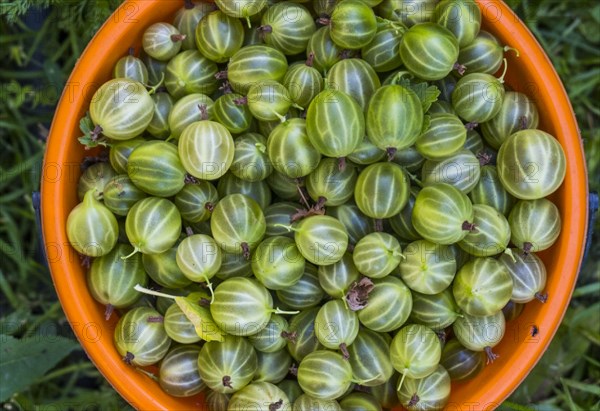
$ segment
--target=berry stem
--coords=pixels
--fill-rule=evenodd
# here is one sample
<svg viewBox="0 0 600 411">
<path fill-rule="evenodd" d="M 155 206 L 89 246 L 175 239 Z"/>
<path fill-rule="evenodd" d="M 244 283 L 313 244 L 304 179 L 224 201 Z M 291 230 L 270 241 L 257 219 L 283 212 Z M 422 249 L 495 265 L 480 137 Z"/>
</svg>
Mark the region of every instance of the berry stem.
<svg viewBox="0 0 600 411">
<path fill-rule="evenodd" d="M 233 100 L 235 105 L 239 106 L 248 104 L 248 98 L 246 97 L 241 97 Z"/>
<path fill-rule="evenodd" d="M 296 231 L 291 225 L 287 225 L 279 223 L 272 226 L 276 227 L 280 227 L 285 228 L 289 231 L 288 232 Z"/>
<path fill-rule="evenodd" d="M 136 371 L 137 371 L 145 375 L 153 380 L 157 382 L 159 381 L 158 377 L 154 374 L 143 369 L 138 367 L 136 367 Z"/>
<path fill-rule="evenodd" d="M 388 161 L 392 161 L 394 158 L 397 152 L 397 148 L 393 147 L 389 147 L 386 149 L 387 157 Z"/>
<path fill-rule="evenodd" d="M 344 172 L 346 168 L 346 158 L 344 157 L 339 157 L 338 160 L 338 169 L 340 172 Z"/>
<path fill-rule="evenodd" d="M 286 340 L 294 344 L 296 343 L 297 339 L 297 334 L 295 331 L 293 332 L 282 331 L 280 334 L 281 337 Z"/>
<path fill-rule="evenodd" d="M 180 42 L 184 40 L 187 36 L 184 34 L 174 34 L 170 36 L 172 42 Z"/>
<path fill-rule="evenodd" d="M 198 107 L 200 112 L 201 120 L 201 121 L 205 121 L 209 119 L 208 109 L 206 104 L 199 104 Z"/>
<path fill-rule="evenodd" d="M 214 293 L 213 286 L 209 279 L 205 275 L 205 283 L 207 288 L 208 288 L 211 295 L 210 305 L 211 304 L 214 302 Z"/>
<path fill-rule="evenodd" d="M 507 46 L 504 47 L 504 51 L 506 52 L 511 51 L 515 52 L 517 57 L 519 58 L 520 57 L 520 53 L 518 49 L 511 47 L 507 45 Z"/>
<path fill-rule="evenodd" d="M 80 254 L 79 257 L 81 266 L 87 269 L 89 269 L 91 264 L 91 257 L 84 255 Z"/>
<path fill-rule="evenodd" d="M 272 26 L 268 25 L 261 25 L 263 26 L 259 26 L 257 30 L 264 36 L 264 34 L 269 34 L 273 32 Z"/>
<path fill-rule="evenodd" d="M 457 62 L 456 62 L 453 67 L 453 69 L 457 71 L 459 75 L 463 76 L 465 73 L 467 69 L 467 67 Z"/>
<path fill-rule="evenodd" d="M 471 232 L 476 230 L 476 225 L 467 221 L 464 221 L 462 224 L 462 230 Z"/>
<path fill-rule="evenodd" d="M 121 256 L 121 259 L 124 260 L 128 259 L 140 251 L 138 247 L 134 247 L 134 250 L 129 255 L 125 256 Z"/>
<path fill-rule="evenodd" d="M 303 185 L 302 187 L 303 181 L 299 179 L 296 179 L 296 185 L 297 189 L 299 192 L 301 201 L 305 207 L 306 209 L 310 208 L 310 203 L 309 203 L 303 188 L 305 187 Z"/>
<path fill-rule="evenodd" d="M 155 94 L 160 87 L 161 87 L 164 82 L 165 78 L 165 74 L 163 71 L 161 74 L 161 78 L 160 80 L 156 85 L 152 86 L 148 92 L 151 95 Z M 144 86 L 148 87 L 150 86 L 146 85 Z"/>
<path fill-rule="evenodd" d="M 501 83 L 504 83 L 505 81 L 505 77 L 507 73 L 508 67 L 508 62 L 506 58 L 503 59 L 504 65 L 504 69 L 503 73 L 499 79 L 497 80 Z"/>
<path fill-rule="evenodd" d="M 124 357 L 123 356 L 123 360 L 126 364 L 131 365 L 132 365 L 132 361 L 133 361 L 135 357 L 134 354 L 128 351 Z"/>
<path fill-rule="evenodd" d="M 288 311 L 280 310 L 282 309 L 276 307 L 274 310 L 271 310 L 272 313 L 283 315 L 294 315 L 299 313 L 301 311 Z"/>
<path fill-rule="evenodd" d="M 542 294 L 538 292 L 535 294 L 535 298 L 539 300 L 540 302 L 545 303 L 547 302 L 548 298 L 548 293 L 546 293 Z"/>
<path fill-rule="evenodd" d="M 406 371 L 408 371 L 408 369 L 406 367 L 403 371 L 401 380 L 400 381 L 397 388 L 397 391 L 400 391 L 401 388 L 405 379 L 406 375 Z"/>
<path fill-rule="evenodd" d="M 137 283 L 133 290 L 149 295 L 166 298 L 172 299 L 176 299 L 178 297 L 167 294 L 149 289 L 148 289 L 144 287 Z"/>
<path fill-rule="evenodd" d="M 330 25 L 331 21 L 332 20 L 328 17 L 321 17 L 317 19 L 317 23 L 325 26 L 328 25 Z"/>
<path fill-rule="evenodd" d="M 108 304 L 106 305 L 105 314 L 105 320 L 108 321 L 112 315 L 114 311 L 114 306 L 110 304 Z"/>
<path fill-rule="evenodd" d="M 283 403 L 283 399 L 279 399 L 279 401 L 269 404 L 269 411 L 276 411 L 280 409 L 282 407 Z"/>
<path fill-rule="evenodd" d="M 511 249 L 510 248 L 506 248 L 504 251 L 504 254 L 506 254 L 510 256 L 512 260 L 513 263 L 516 263 L 516 259 Z"/>
<path fill-rule="evenodd" d="M 352 380 L 354 383 L 359 385 L 364 386 L 369 383 L 381 378 L 382 377 L 381 374 L 378 374 L 372 378 L 365 380 Z"/>
<path fill-rule="evenodd" d="M 498 358 L 499 358 L 499 355 L 494 353 L 493 354 L 492 348 L 488 346 L 489 347 L 485 347 L 484 350 L 487 356 L 487 360 L 486 364 L 490 364 L 491 363 Z"/>
<path fill-rule="evenodd" d="M 341 343 L 339 346 L 340 350 L 342 353 L 343 357 L 345 360 L 349 360 L 350 356 L 350 354 L 345 343 Z"/>
<path fill-rule="evenodd" d="M 223 70 L 221 71 L 220 71 L 215 74 L 215 78 L 218 80 L 226 80 L 228 77 L 228 72 L 227 70 Z"/>
<path fill-rule="evenodd" d="M 418 404 L 420 400 L 419 396 L 415 393 L 414 393 L 409 402 L 407 405 L 409 408 L 412 407 L 413 407 Z"/>
<path fill-rule="evenodd" d="M 476 154 L 476 157 L 479 161 L 481 167 L 482 165 L 482 167 L 490 163 L 492 159 L 492 155 L 482 150 Z"/>
<path fill-rule="evenodd" d="M 305 63 L 307 67 L 313 67 L 314 64 L 315 54 L 314 52 L 310 52 L 307 59 Z"/>
<path fill-rule="evenodd" d="M 222 382 L 223 386 L 228 388 L 233 389 L 233 387 L 231 384 L 231 377 L 229 376 L 225 376 L 222 378 Z"/>
<path fill-rule="evenodd" d="M 242 247 L 243 254 L 242 254 L 245 259 L 248 260 L 250 259 L 251 251 L 250 253 L 250 248 L 248 244 L 249 243 L 243 242 L 241 244 L 241 249 Z"/>
</svg>

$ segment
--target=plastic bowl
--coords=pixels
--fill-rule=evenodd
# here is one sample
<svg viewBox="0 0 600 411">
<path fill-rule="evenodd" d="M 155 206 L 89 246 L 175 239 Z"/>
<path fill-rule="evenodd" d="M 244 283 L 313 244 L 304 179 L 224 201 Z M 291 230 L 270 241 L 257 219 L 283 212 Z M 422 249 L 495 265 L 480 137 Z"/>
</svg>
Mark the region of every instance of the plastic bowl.
<svg viewBox="0 0 600 411">
<path fill-rule="evenodd" d="M 94 91 L 111 77 L 114 64 L 133 45 L 139 46 L 143 32 L 151 23 L 170 20 L 183 1 L 145 0 L 125 2 L 105 24 L 86 49 L 72 73 L 57 109 L 50 133 L 44 162 L 42 188 L 42 226 L 47 255 L 55 287 L 67 317 L 76 335 L 92 361 L 118 392 L 136 408 L 143 410 L 177 410 L 206 409 L 202 395 L 186 399 L 178 399 L 165 394 L 152 379 L 124 363 L 113 345 L 113 334 L 116 318 L 104 321 L 104 308 L 94 301 L 87 289 L 84 270 L 76 253 L 69 245 L 65 229 L 68 213 L 77 203 L 76 187 L 80 162 L 88 154 L 78 142 L 80 117 L 84 116 Z M 519 58 L 512 52 L 506 53 L 509 63 L 507 82 L 509 86 L 530 96 L 538 104 L 541 120 L 540 128 L 552 134 L 560 141 L 567 158 L 567 173 L 563 186 L 551 197 L 560 209 L 562 220 L 562 233 L 551 251 L 540 254 L 548 269 L 548 303 L 530 302 L 518 319 L 507 324 L 507 332 L 501 344 L 494 349 L 501 356 L 474 380 L 464 384 L 453 384 L 451 398 L 446 410 L 493 410 L 520 384 L 545 351 L 560 323 L 569 302 L 581 263 L 587 227 L 587 176 L 582 145 L 575 117 L 565 91 L 550 61 L 528 29 L 504 3 L 498 0 L 479 0 L 484 19 L 484 28 L 498 37 L 501 42 L 520 50 Z M 530 336 L 533 324 L 540 330 L 536 337 Z"/>
</svg>

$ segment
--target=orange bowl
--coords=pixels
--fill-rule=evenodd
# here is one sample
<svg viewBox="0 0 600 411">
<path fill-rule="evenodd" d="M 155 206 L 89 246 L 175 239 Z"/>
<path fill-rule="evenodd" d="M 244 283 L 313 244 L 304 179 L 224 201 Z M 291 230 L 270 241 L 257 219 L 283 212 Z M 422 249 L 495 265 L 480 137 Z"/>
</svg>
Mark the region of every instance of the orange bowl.
<svg viewBox="0 0 600 411">
<path fill-rule="evenodd" d="M 149 0 L 139 1 L 131 0 L 125 2 L 104 25 L 87 47 L 72 73 L 57 109 L 48 140 L 43 170 L 42 191 L 42 228 L 49 265 L 58 296 L 73 330 L 92 361 L 118 392 L 134 407 L 143 410 L 174 410 L 207 409 L 202 395 L 186 399 L 178 399 L 165 394 L 153 380 L 124 363 L 113 345 L 113 335 L 116 319 L 104 321 L 104 308 L 94 301 L 87 289 L 84 270 L 75 251 L 70 247 L 65 230 L 67 215 L 77 203 L 76 186 L 80 172 L 79 165 L 87 154 L 78 140 L 80 118 L 85 115 L 94 91 L 104 82 L 111 78 L 113 65 L 132 46 L 139 46 L 143 32 L 151 23 L 169 20 L 181 5 L 182 1 Z M 516 15 L 501 0 L 478 0 L 483 16 L 485 29 L 497 36 L 501 42 L 519 50 L 520 58 L 511 52 L 507 53 L 509 64 L 507 83 L 511 88 L 525 93 L 536 102 L 540 113 L 540 128 L 554 135 L 563 147 L 567 160 L 567 175 L 562 187 L 551 197 L 560 209 L 562 220 L 562 234 L 550 251 L 540 254 L 548 270 L 547 291 L 549 295 L 548 303 L 530 302 L 518 319 L 507 324 L 507 332 L 501 344 L 494 349 L 501 356 L 475 379 L 467 383 L 453 384 L 450 401 L 446 409 L 459 411 L 495 409 L 521 382 L 543 354 L 559 325 L 570 300 L 582 259 L 587 227 L 587 175 L 582 144 L 573 111 L 564 88 L 550 61 L 534 37 Z M 532 338 L 531 329 L 535 324 L 540 333 Z"/>
</svg>

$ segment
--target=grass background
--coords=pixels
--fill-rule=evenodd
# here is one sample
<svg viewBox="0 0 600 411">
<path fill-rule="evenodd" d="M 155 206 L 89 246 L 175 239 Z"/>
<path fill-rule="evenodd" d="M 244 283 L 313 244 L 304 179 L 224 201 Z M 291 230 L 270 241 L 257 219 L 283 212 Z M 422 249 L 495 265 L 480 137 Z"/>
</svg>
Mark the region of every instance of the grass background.
<svg viewBox="0 0 600 411">
<path fill-rule="evenodd" d="M 60 93 L 75 62 L 93 35 L 118 4 L 119 0 L 26 0 L 12 1 L 0 0 L 0 141 L 4 147 L 0 153 L 0 328 L 0 399 L 5 410 L 125 410 L 130 408 L 113 390 L 90 362 L 73 337 L 56 296 L 48 270 L 41 262 L 32 192 L 38 190 L 45 140 Z M 594 227 L 595 240 L 580 274 L 576 291 L 560 330 L 540 363 L 502 408 L 508 410 L 600 410 L 600 257 L 599 222 Z M 578 119 L 587 157 L 591 189 L 598 191 L 600 187 L 600 6 L 591 0 L 508 0 L 509 4 L 533 31 L 552 60 L 568 91 Z M 57 352 L 48 353 L 41 339 L 35 336 L 55 336 Z"/>
</svg>

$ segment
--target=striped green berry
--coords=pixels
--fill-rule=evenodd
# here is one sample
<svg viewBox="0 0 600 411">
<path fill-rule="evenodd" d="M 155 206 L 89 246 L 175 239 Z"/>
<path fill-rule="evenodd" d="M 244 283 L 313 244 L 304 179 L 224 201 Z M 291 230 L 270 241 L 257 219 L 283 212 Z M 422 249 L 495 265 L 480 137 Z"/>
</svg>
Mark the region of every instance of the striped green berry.
<svg viewBox="0 0 600 411">
<path fill-rule="evenodd" d="M 161 363 L 159 371 L 159 384 L 166 393 L 175 397 L 189 397 L 198 394 L 205 386 L 199 374 L 197 359 L 200 351 L 200 347 L 192 345 L 188 346 L 181 346 L 175 347 L 169 351 Z"/>
<path fill-rule="evenodd" d="M 542 130 L 521 130 L 508 137 L 502 145 L 498 153 L 497 166 L 498 174 L 505 189 L 511 194 L 519 199 L 526 200 L 532 200 L 545 197 L 556 191 L 561 186 L 566 174 L 566 158 L 563 149 L 557 140 L 551 135 Z"/>
<path fill-rule="evenodd" d="M 407 203 L 409 195 L 409 183 L 405 173 L 399 165 L 389 162 L 383 162 L 370 165 L 359 174 L 354 193 L 356 202 L 359 209 L 366 215 L 372 218 L 378 219 L 389 218 L 399 213 Z"/>
<path fill-rule="evenodd" d="M 171 197 L 178 193 L 184 186 L 186 172 L 179 157 L 177 147 L 169 142 L 159 141 L 149 141 L 139 145 L 134 149 L 129 157 L 127 167 L 127 173 L 132 182 L 139 188 L 148 194 L 159 197 Z"/>
<path fill-rule="evenodd" d="M 559 210 L 555 204 L 546 199 L 530 200 L 532 201 L 523 200 L 518 202 L 513 208 L 508 217 L 508 221 L 511 229 L 511 242 L 520 249 L 526 252 L 538 252 L 549 248 L 554 244 L 561 232 L 561 216 Z"/>
<path fill-rule="evenodd" d="M 133 206 L 127 216 L 126 221 L 126 230 L 127 236 L 131 244 L 135 248 L 135 252 L 140 252 L 144 254 L 159 254 L 167 251 L 175 244 L 181 233 L 181 217 L 177 208 L 172 202 L 163 198 L 149 197 L 139 201 Z"/>
<path fill-rule="evenodd" d="M 457 267 L 457 263 L 449 246 L 437 244 L 426 240 L 417 240 L 407 245 L 404 251 L 405 260 L 400 263 L 399 269 L 402 280 L 413 290 L 421 293 L 430 295 L 439 293 L 446 289 L 451 283 L 454 277 Z"/>
<path fill-rule="evenodd" d="M 505 216 L 492 207 L 485 205 L 473 204 L 475 229 L 469 232 L 458 244 L 461 248 L 470 254 L 480 257 L 492 256 L 504 252 L 510 240 L 511 232 L 509 224 Z"/>
<path fill-rule="evenodd" d="M 265 43 L 280 50 L 285 54 L 290 56 L 299 54 L 306 50 L 308 42 L 313 34 L 316 30 L 316 25 L 308 9 L 300 4 L 296 4 L 286 0 L 285 2 L 277 3 L 267 9 L 263 15 L 261 21 L 261 26 L 257 29 L 263 34 Z"/>
<path fill-rule="evenodd" d="M 472 203 L 466 195 L 451 185 L 439 183 L 430 186 L 424 187 L 417 196 L 413 212 L 413 226 L 422 237 L 434 243 L 448 245 L 462 240 L 473 227 L 472 223 L 474 218 Z"/>
<path fill-rule="evenodd" d="M 98 200 L 94 196 L 94 190 L 89 190 L 85 195 L 82 202 L 70 211 L 67 221 L 66 230 L 70 245 L 80 254 L 92 257 L 99 257 L 108 254 L 116 244 L 118 235 L 118 227 L 116 218 L 110 210 Z"/>
<path fill-rule="evenodd" d="M 242 47 L 244 39 L 244 29 L 240 20 L 234 17 L 229 16 L 222 11 L 216 10 L 205 15 L 195 28 L 195 40 L 198 50 L 207 58 L 217 63 L 222 63 L 226 62 Z"/>
<path fill-rule="evenodd" d="M 458 40 L 450 30 L 438 24 L 426 22 L 414 25 L 409 30 L 405 32 L 401 39 L 399 53 L 402 61 L 407 70 L 417 77 L 428 81 L 444 79 L 453 69 L 458 57 L 459 51 L 459 47 Z"/>
<path fill-rule="evenodd" d="M 257 364 L 257 356 L 255 351 L 251 344 L 245 339 L 231 335 L 225 335 L 223 342 L 215 341 L 211 341 L 204 344 L 198 357 L 198 367 L 201 378 L 209 388 L 217 392 L 225 394 L 230 394 L 240 390 L 250 383 L 256 370 Z"/>
<path fill-rule="evenodd" d="M 191 124 L 185 129 L 180 137 L 178 147 L 180 160 L 187 172 L 193 176 L 205 180 L 214 180 L 224 175 L 230 167 L 233 161 L 234 151 L 234 142 L 230 132 L 222 124 L 212 121 L 200 121 Z"/>
<path fill-rule="evenodd" d="M 393 271 L 404 257 L 401 248 L 399 241 L 393 236 L 386 233 L 377 232 L 371 233 L 359 240 L 354 249 L 353 254 L 353 260 L 359 272 L 368 277 L 373 278 L 381 278 L 386 276 Z"/>
<path fill-rule="evenodd" d="M 168 91 L 175 99 L 179 99 L 187 95 L 195 93 L 210 95 L 217 90 L 218 84 L 215 76 L 218 70 L 216 63 L 213 62 L 205 57 L 196 50 L 187 50 L 178 54 L 170 60 L 166 68 L 165 77 L 165 85 Z"/>
<path fill-rule="evenodd" d="M 114 334 L 114 339 L 117 350 L 127 364 L 143 367 L 158 363 L 166 355 L 171 344 L 171 340 L 164 329 L 163 318 L 156 310 L 148 307 L 138 307 L 127 312 L 118 322 Z"/>
<path fill-rule="evenodd" d="M 489 258 L 477 258 L 465 264 L 458 272 L 454 281 L 452 289 L 456 302 L 463 312 L 469 315 L 476 316 L 485 316 L 492 315 L 501 310 L 511 298 L 513 286 L 513 281 L 506 267 L 495 259 Z"/>
<path fill-rule="evenodd" d="M 222 249 L 229 252 L 238 252 L 243 251 L 246 257 L 249 258 L 249 251 L 253 249 L 263 238 L 266 228 L 266 222 L 262 211 L 258 203 L 249 197 L 242 194 L 230 194 L 220 200 L 214 210 L 211 220 L 211 227 L 214 238 Z"/>
<path fill-rule="evenodd" d="M 361 108 L 354 98 L 344 92 L 333 89 L 327 89 L 317 95 L 308 108 L 306 118 L 306 124 L 308 137 L 315 148 L 323 155 L 336 158 L 348 156 L 356 149 L 363 139 L 365 134 L 365 123 Z"/>
<path fill-rule="evenodd" d="M 120 78 L 111 80 L 103 84 L 95 93 L 92 98 L 89 111 L 91 119 L 103 135 L 114 140 L 126 140 L 131 139 L 139 135 L 147 128 L 151 121 L 154 113 L 154 102 L 143 84 L 129 79 Z"/>
</svg>

